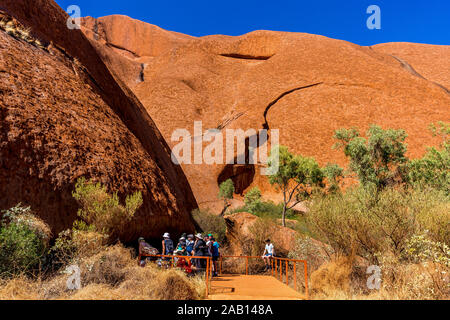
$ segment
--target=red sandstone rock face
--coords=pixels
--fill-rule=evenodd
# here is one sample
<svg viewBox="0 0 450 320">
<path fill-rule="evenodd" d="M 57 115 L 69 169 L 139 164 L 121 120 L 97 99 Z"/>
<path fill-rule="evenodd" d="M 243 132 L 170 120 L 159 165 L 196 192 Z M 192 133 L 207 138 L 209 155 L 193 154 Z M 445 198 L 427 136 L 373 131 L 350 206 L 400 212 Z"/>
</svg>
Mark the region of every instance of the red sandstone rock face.
<svg viewBox="0 0 450 320">
<path fill-rule="evenodd" d="M 346 165 L 343 153 L 332 149 L 334 131 L 339 128 L 356 126 L 365 131 L 371 123 L 378 124 L 385 128 L 404 128 L 408 134 L 409 156 L 416 157 L 423 154 L 427 146 L 435 143 L 426 127 L 432 122 L 449 119 L 450 96 L 446 87 L 450 61 L 449 46 L 417 46 L 412 44 L 382 45 L 371 48 L 358 46 L 347 42 L 309 34 L 257 31 L 239 37 L 213 36 L 198 38 L 184 38 L 159 31 L 149 38 L 129 39 L 116 25 L 119 18 L 101 18 L 103 32 L 97 40 L 89 36 L 99 50 L 124 57 L 123 51 L 132 51 L 135 55 L 125 57 L 132 62 L 145 63 L 142 75 L 136 73 L 132 78 L 141 78 L 140 84 L 124 78 L 148 111 L 172 148 L 177 142 L 170 141 L 173 131 L 178 128 L 185 128 L 193 132 L 193 121 L 202 120 L 204 130 L 211 128 L 260 129 L 266 126 L 280 130 L 280 143 L 289 147 L 291 151 L 316 158 L 324 166 L 328 161 Z M 212 165 L 182 165 L 199 205 L 220 210 L 221 202 L 217 200 L 218 183 L 231 176 L 240 191 L 257 184 L 269 199 L 277 195 L 268 185 L 266 178 L 259 175 L 259 167 Z M 149 26 L 121 17 L 120 25 L 155 30 L 154 26 Z M 108 45 L 109 41 L 123 49 L 121 53 Z M 121 67 L 107 61 L 110 69 L 121 69 Z M 92 28 L 92 18 L 86 21 L 87 29 Z M 144 31 L 128 33 L 130 38 Z M 404 62 L 413 57 L 410 65 Z M 398 57 L 392 55 L 398 49 Z"/>
<path fill-rule="evenodd" d="M 450 90 L 450 46 L 443 46 L 409 43 L 386 43 L 373 46 L 372 48 L 376 51 L 396 57 L 400 63 L 405 63 L 410 65 L 418 74 L 418 75 L 443 86 L 448 90 Z"/>
<path fill-rule="evenodd" d="M 6 209 L 20 202 L 31 206 L 52 228 L 53 235 L 70 226 L 76 217 L 77 206 L 71 195 L 77 177 L 85 176 L 104 183 L 110 191 L 118 191 L 120 196 L 139 190 L 143 193 L 144 203 L 134 219 L 125 226 L 120 240 L 126 241 L 133 240 L 139 236 L 158 239 L 164 231 L 175 233 L 194 231 L 194 225 L 190 213 L 197 205 L 183 172 L 170 161 L 170 150 L 146 111 L 130 90 L 111 74 L 90 43 L 80 31 L 67 29 L 66 24 L 67 15 L 51 0 L 1 0 L 0 8 L 31 29 L 33 34 L 45 42 L 53 42 L 52 49 L 46 51 L 14 38 L 0 30 L 0 195 L 0 209 Z"/>
</svg>

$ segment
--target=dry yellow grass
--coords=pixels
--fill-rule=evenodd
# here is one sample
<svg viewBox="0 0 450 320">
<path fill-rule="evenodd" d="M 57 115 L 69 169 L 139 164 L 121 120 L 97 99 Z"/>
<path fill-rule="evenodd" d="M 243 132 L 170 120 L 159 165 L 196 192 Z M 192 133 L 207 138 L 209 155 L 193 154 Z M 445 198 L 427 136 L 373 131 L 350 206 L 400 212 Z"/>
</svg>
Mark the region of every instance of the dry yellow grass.
<svg viewBox="0 0 450 320">
<path fill-rule="evenodd" d="M 385 264 L 381 266 L 382 271 L 381 286 L 379 290 L 362 290 L 353 288 L 351 283 L 352 267 L 349 258 L 343 257 L 339 257 L 323 265 L 311 275 L 311 295 L 312 299 L 323 300 L 331 299 L 336 300 L 450 300 L 450 287 L 449 270 L 446 266 L 430 262 L 417 264 L 409 263 L 405 263 Z M 362 282 L 367 280 L 368 275 L 364 275 Z"/>
<path fill-rule="evenodd" d="M 31 281 L 24 277 L 20 277 L 7 281 L 3 282 L 0 286 L 0 300 L 36 300 L 40 299 L 39 286 L 38 282 Z"/>
<path fill-rule="evenodd" d="M 28 279 L 24 277 L 17 278 L 0 283 L 0 300 L 56 300 L 60 299 L 67 300 L 188 300 L 201 299 L 205 297 L 205 279 L 201 276 L 188 278 L 183 271 L 174 269 L 168 270 L 161 269 L 150 263 L 144 268 L 138 266 L 130 250 L 120 245 L 104 247 L 102 251 L 92 256 L 81 259 L 79 264 L 81 271 L 81 280 L 82 288 L 78 290 L 67 290 L 68 274 L 56 275 L 44 281 Z"/>
<path fill-rule="evenodd" d="M 0 29 L 2 29 L 8 34 L 18 39 L 24 40 L 34 46 L 45 50 L 46 48 L 41 41 L 33 37 L 31 28 L 26 28 L 23 26 L 16 20 L 11 17 L 7 16 L 0 12 L 0 16 L 2 16 L 0 20 Z"/>
<path fill-rule="evenodd" d="M 320 296 L 332 296 L 336 295 L 336 292 L 347 293 L 350 291 L 350 277 L 352 270 L 352 264 L 350 259 L 346 257 L 338 257 L 329 262 L 324 264 L 311 274 L 311 291 Z"/>
</svg>

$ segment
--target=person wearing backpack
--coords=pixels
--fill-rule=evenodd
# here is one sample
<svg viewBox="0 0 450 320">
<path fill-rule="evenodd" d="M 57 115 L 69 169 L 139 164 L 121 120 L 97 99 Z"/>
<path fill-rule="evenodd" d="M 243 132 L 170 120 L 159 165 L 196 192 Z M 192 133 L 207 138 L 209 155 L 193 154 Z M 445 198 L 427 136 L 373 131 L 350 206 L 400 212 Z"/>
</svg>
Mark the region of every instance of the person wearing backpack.
<svg viewBox="0 0 450 320">
<path fill-rule="evenodd" d="M 175 251 L 177 255 L 187 255 L 186 250 L 186 245 L 187 243 L 185 237 L 181 237 L 178 242 L 177 247 Z"/>
<path fill-rule="evenodd" d="M 210 249 L 213 263 L 212 268 L 213 266 L 213 276 L 218 276 L 218 274 L 217 269 L 218 271 L 217 265 L 217 261 L 218 261 L 220 257 L 220 253 L 219 249 L 220 247 L 219 243 L 215 240 L 215 238 L 211 236 L 210 239 L 211 244 Z"/>
<path fill-rule="evenodd" d="M 196 237 L 196 241 L 195 241 L 192 255 L 195 256 L 206 256 L 206 253 L 207 247 L 202 235 L 199 233 L 194 237 Z M 196 267 L 200 269 L 206 267 L 206 261 L 202 261 L 206 259 L 195 259 L 195 263 Z"/>
<path fill-rule="evenodd" d="M 170 238 L 170 234 L 166 232 L 163 236 L 162 247 L 162 254 L 165 255 L 172 255 L 174 250 L 174 246 L 173 242 Z M 169 257 L 165 257 L 164 260 L 169 261 L 172 259 Z"/>
<path fill-rule="evenodd" d="M 187 255 L 192 256 L 192 252 L 194 247 L 195 240 L 194 242 L 194 236 L 191 234 L 190 233 L 187 237 L 186 245 L 186 249 Z"/>
</svg>

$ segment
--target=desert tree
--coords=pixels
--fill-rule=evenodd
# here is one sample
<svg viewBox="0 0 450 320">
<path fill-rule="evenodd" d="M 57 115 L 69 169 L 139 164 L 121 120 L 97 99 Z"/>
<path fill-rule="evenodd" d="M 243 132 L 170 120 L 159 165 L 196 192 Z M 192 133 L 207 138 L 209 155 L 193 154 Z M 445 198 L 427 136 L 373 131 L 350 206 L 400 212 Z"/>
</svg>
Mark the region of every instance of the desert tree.
<svg viewBox="0 0 450 320">
<path fill-rule="evenodd" d="M 291 209 L 299 203 L 308 199 L 314 191 L 323 187 L 324 186 L 323 181 L 324 177 L 323 172 L 314 158 L 304 157 L 300 155 L 295 155 L 289 152 L 288 148 L 284 146 L 277 146 L 279 157 L 279 170 L 273 174 L 268 176 L 269 183 L 274 186 L 282 192 L 283 196 L 282 225 L 286 226 L 285 218 L 287 210 Z"/>
<path fill-rule="evenodd" d="M 407 150 L 407 146 L 404 142 L 407 136 L 404 130 L 389 129 L 385 130 L 376 125 L 372 125 L 366 132 L 367 138 L 361 137 L 359 132 L 356 128 L 348 129 L 340 129 L 335 132 L 334 138 L 338 140 L 334 147 L 337 148 L 343 148 L 345 156 L 350 159 L 349 170 L 356 174 L 361 184 L 365 187 L 375 187 L 376 192 L 395 182 L 404 182 L 406 179 L 405 171 L 408 160 L 405 154 Z"/>
</svg>

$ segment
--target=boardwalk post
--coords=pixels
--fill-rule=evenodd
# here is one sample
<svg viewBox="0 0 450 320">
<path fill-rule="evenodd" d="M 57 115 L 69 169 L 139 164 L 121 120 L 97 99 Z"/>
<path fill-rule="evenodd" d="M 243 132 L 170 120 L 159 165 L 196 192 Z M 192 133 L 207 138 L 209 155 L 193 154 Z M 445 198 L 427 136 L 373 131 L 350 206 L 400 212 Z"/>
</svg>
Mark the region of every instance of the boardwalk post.
<svg viewBox="0 0 450 320">
<path fill-rule="evenodd" d="M 272 277 L 274 274 L 274 261 L 275 260 L 271 259 L 271 271 Z"/>
<path fill-rule="evenodd" d="M 248 255 L 246 258 L 246 275 L 248 275 Z"/>
<path fill-rule="evenodd" d="M 286 285 L 289 285 L 288 278 L 288 266 L 289 262 L 290 261 L 286 260 L 286 272 L 285 270 L 286 274 Z"/>
<path fill-rule="evenodd" d="M 308 301 L 309 297 L 308 283 L 307 268 L 307 263 L 308 262 L 304 261 L 304 268 L 305 284 L 305 290 L 306 298 Z"/>
<path fill-rule="evenodd" d="M 297 286 L 296 267 L 297 262 L 294 262 L 294 266 L 293 270 L 294 274 L 294 288 L 297 292 Z"/>
<path fill-rule="evenodd" d="M 280 258 L 280 265 L 279 269 L 280 273 L 279 272 L 280 278 L 281 283 L 282 281 L 282 261 Z"/>
<path fill-rule="evenodd" d="M 205 274 L 206 280 L 206 297 L 208 297 L 209 293 L 209 260 L 207 257 L 206 272 L 206 276 Z"/>
</svg>

